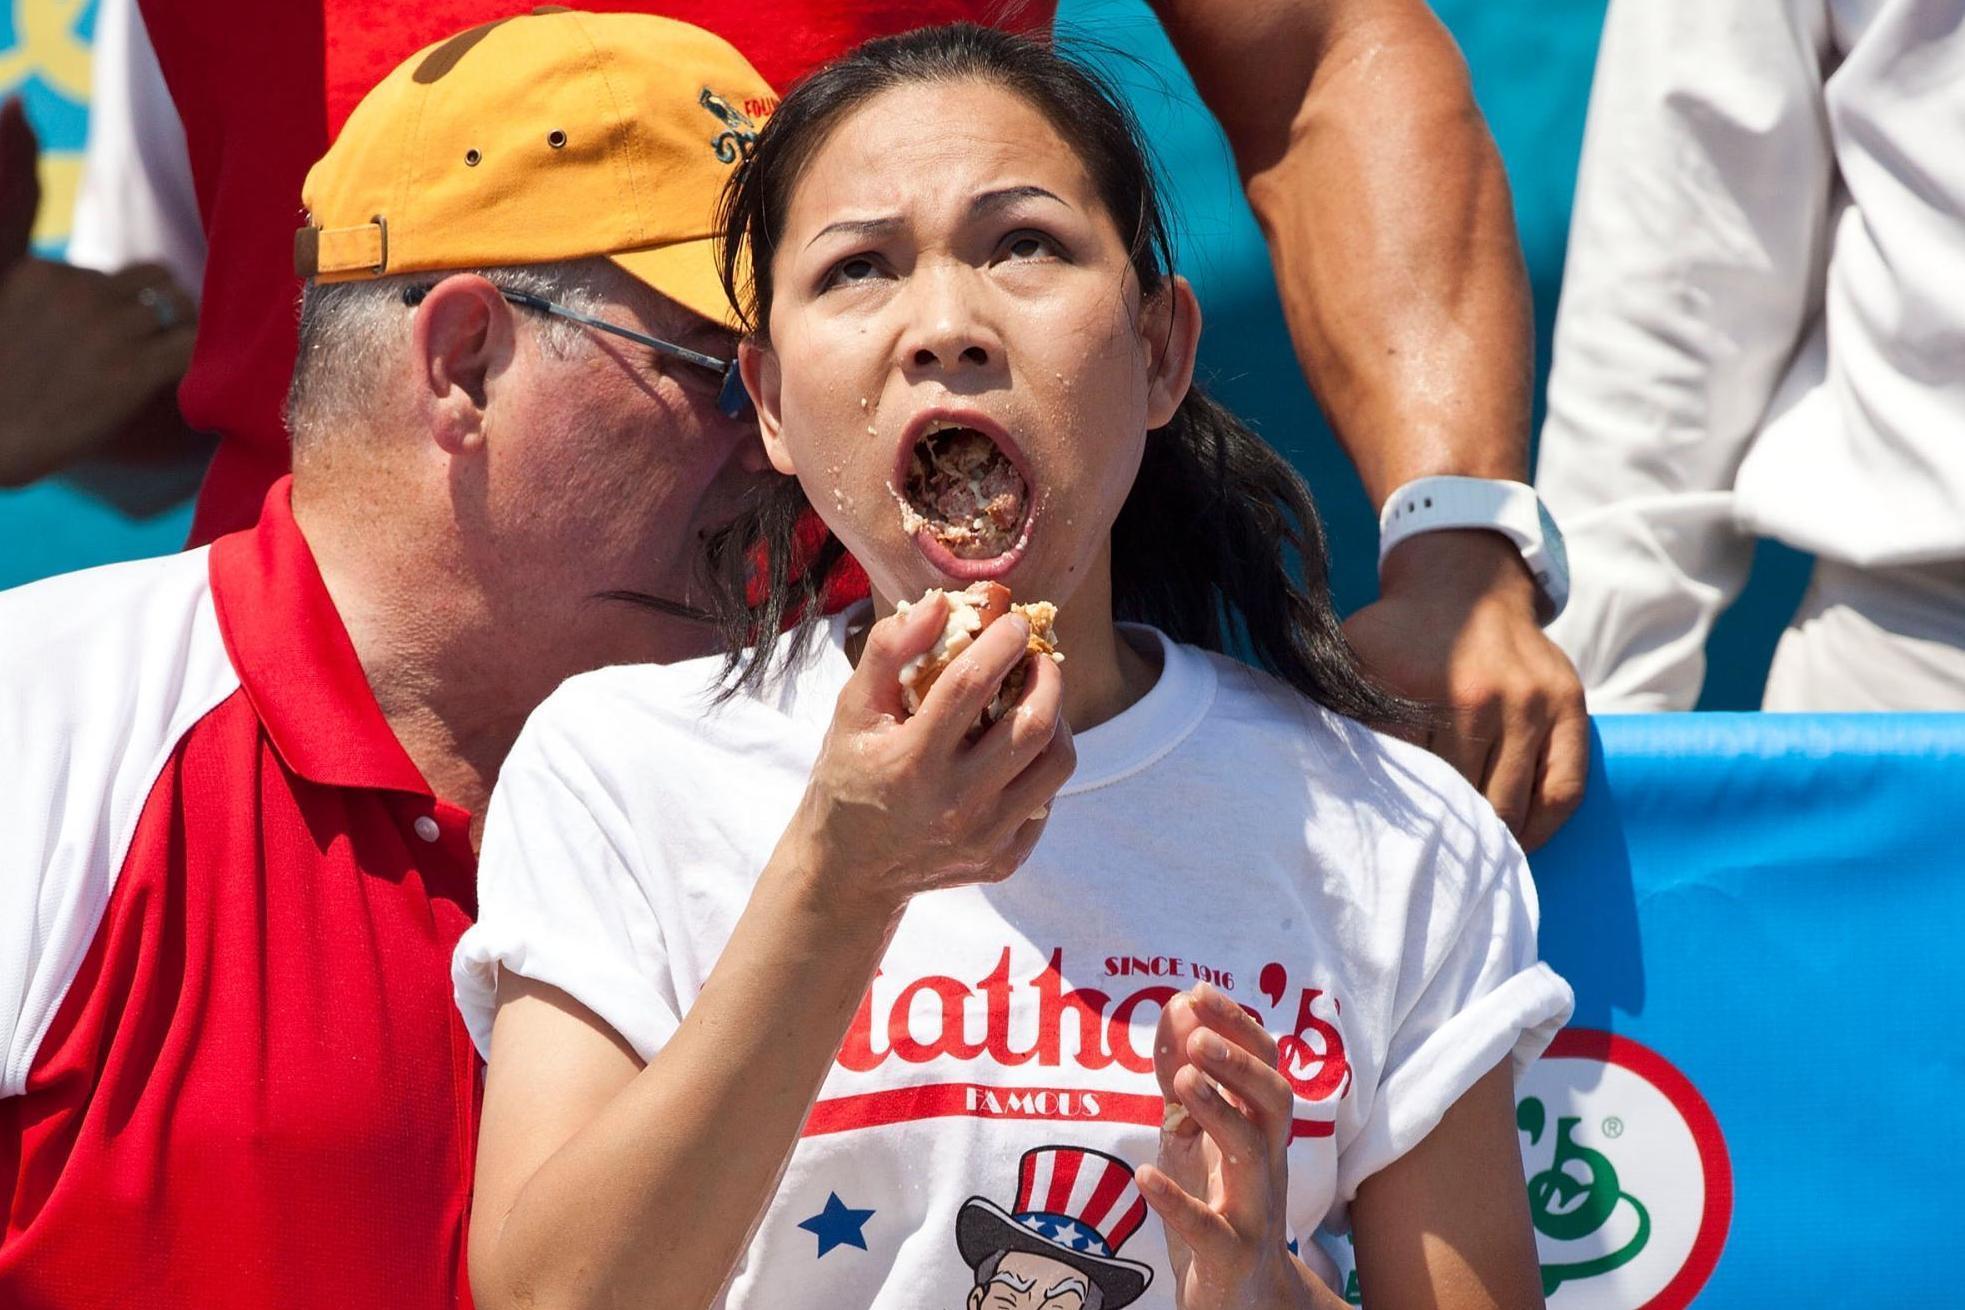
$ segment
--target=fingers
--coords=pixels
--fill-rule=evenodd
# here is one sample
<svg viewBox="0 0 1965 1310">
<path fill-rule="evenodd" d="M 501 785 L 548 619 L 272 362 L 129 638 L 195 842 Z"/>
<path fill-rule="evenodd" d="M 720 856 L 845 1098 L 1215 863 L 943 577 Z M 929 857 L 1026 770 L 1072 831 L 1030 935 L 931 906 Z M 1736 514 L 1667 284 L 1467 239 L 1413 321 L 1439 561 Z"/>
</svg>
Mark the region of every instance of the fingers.
<svg viewBox="0 0 1965 1310">
<path fill-rule="evenodd" d="M 1057 736 L 1063 724 L 1062 705 L 1063 686 L 1061 669 L 1049 659 L 1027 655 L 1023 657 L 1028 673 L 1020 699 L 976 741 L 972 754 L 979 775 L 1007 784 L 1024 773 Z"/>
<path fill-rule="evenodd" d="M 166 331 L 156 333 L 140 341 L 131 352 L 130 362 L 135 372 L 152 383 L 152 389 L 178 381 L 189 368 L 197 337 L 195 322 L 187 321 Z"/>
<path fill-rule="evenodd" d="M 138 340 L 161 333 L 185 333 L 195 329 L 198 308 L 189 295 L 178 286 L 167 270 L 153 264 L 138 264 L 109 275 L 103 285 L 105 300 L 118 307 L 123 330 L 129 338 Z"/>
<path fill-rule="evenodd" d="M 1075 770 L 1075 746 L 1069 730 L 1060 722 L 1058 731 L 1032 763 L 1003 790 L 1001 804 L 1003 816 L 1013 825 L 1031 818 L 1042 818 L 1056 795 Z"/>
<path fill-rule="evenodd" d="M 1229 1221 L 1203 1201 L 1191 1194 L 1163 1170 L 1151 1164 L 1137 1166 L 1134 1176 L 1143 1197 L 1171 1232 L 1194 1251 L 1197 1257 L 1207 1264 L 1217 1263 L 1232 1252 L 1237 1236 Z"/>
<path fill-rule="evenodd" d="M 1208 1045 L 1206 1036 L 1198 1032 L 1189 1046 L 1207 1066 L 1221 1070 L 1225 1082 L 1219 1089 L 1200 1063 L 1182 1066 L 1173 1079 L 1174 1098 L 1186 1112 L 1188 1122 L 1164 1134 L 1161 1153 L 1162 1164 L 1173 1163 L 1195 1183 L 1207 1174 L 1196 1168 L 1195 1146 L 1182 1140 L 1202 1133 L 1215 1159 L 1213 1172 L 1218 1179 L 1206 1208 L 1224 1222 L 1231 1236 L 1257 1237 L 1272 1228 L 1286 1170 L 1287 1109 L 1277 1118 L 1277 1089 L 1285 1099 L 1289 1090 L 1272 1068 L 1267 1072 L 1278 1088 L 1261 1088 L 1262 1070 L 1246 1052 L 1229 1046 L 1216 1035 L 1207 1055 L 1199 1052 Z M 1265 1104 L 1266 1109 L 1246 1111 L 1232 1102 L 1226 1088 L 1239 1086 L 1249 1105 Z M 1192 1240 L 1200 1247 L 1205 1229 L 1196 1229 Z"/>
<path fill-rule="evenodd" d="M 925 731 L 944 740 L 957 741 L 966 738 L 1009 673 L 1025 658 L 1030 626 L 1021 615 L 1010 614 L 984 629 L 944 670 L 923 701 L 913 720 Z"/>
<path fill-rule="evenodd" d="M 1278 1045 L 1276 1039 L 1262 1027 L 1259 1021 L 1218 987 L 1205 981 L 1197 984 L 1192 993 L 1194 1010 L 1198 1019 L 1272 1069 L 1278 1065 Z"/>
<path fill-rule="evenodd" d="M 1255 1143 L 1268 1150 L 1280 1151 L 1286 1142 L 1294 1105 L 1294 1093 L 1272 1060 L 1267 1062 L 1244 1048 L 1230 1043 L 1219 1033 L 1205 1027 L 1191 1034 L 1186 1048 L 1193 1067 L 1202 1072 L 1217 1091 L 1226 1092 L 1228 1104 L 1255 1133 Z"/>
<path fill-rule="evenodd" d="M 1188 1044 L 1191 1035 L 1204 1025 L 1196 1011 L 1192 994 L 1184 992 L 1174 997 L 1163 1007 L 1156 1031 L 1154 1051 L 1154 1069 L 1163 1100 L 1173 1104 L 1178 1101 L 1174 1089 L 1174 1078 L 1177 1072 L 1189 1063 Z M 1182 1125 L 1181 1133 L 1196 1131 L 1189 1125 Z"/>
<path fill-rule="evenodd" d="M 868 632 L 859 663 L 840 699 L 839 712 L 863 727 L 884 716 L 897 720 L 906 716 L 901 685 L 901 671 L 908 661 L 932 648 L 942 632 L 946 619 L 947 600 L 934 592 L 903 614 L 897 613 L 875 623 Z"/>
<path fill-rule="evenodd" d="M 1530 812 L 1547 734 L 1546 712 L 1537 698 L 1531 698 L 1514 713 L 1489 757 L 1486 775 L 1477 784 L 1505 825 L 1519 840 Z"/>
<path fill-rule="evenodd" d="M 1585 792 L 1590 762 L 1589 721 L 1579 689 L 1571 706 L 1557 719 L 1548 736 L 1533 799 L 1532 808 L 1518 839 L 1525 850 L 1532 851 L 1543 845 L 1578 808 Z"/>
<path fill-rule="evenodd" d="M 1432 751 L 1446 761 L 1474 787 L 1480 788 L 1486 775 L 1488 761 L 1499 734 L 1501 713 L 1496 699 L 1482 698 L 1470 704 L 1455 704 L 1448 712 L 1445 722 L 1434 730 L 1427 744 Z"/>
<path fill-rule="evenodd" d="M 113 294 L 133 300 L 142 290 L 154 288 L 177 291 L 175 282 L 168 270 L 158 264 L 147 262 L 140 262 L 105 275 L 108 286 Z"/>
<path fill-rule="evenodd" d="M 37 171 L 38 141 L 26 117 L 23 100 L 17 94 L 0 105 L 0 271 L 27 255 L 40 199 Z"/>
</svg>

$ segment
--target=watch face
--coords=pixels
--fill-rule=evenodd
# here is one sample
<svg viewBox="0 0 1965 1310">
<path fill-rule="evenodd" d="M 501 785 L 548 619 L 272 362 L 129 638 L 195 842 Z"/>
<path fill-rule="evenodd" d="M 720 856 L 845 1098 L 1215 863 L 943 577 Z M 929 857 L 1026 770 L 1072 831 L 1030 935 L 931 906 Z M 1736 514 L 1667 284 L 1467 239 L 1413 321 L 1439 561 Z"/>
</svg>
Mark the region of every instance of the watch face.
<svg viewBox="0 0 1965 1310">
<path fill-rule="evenodd" d="M 1570 576 L 1565 540 L 1553 517 L 1537 497 L 1537 508 L 1544 549 L 1555 572 L 1566 579 Z"/>
</svg>

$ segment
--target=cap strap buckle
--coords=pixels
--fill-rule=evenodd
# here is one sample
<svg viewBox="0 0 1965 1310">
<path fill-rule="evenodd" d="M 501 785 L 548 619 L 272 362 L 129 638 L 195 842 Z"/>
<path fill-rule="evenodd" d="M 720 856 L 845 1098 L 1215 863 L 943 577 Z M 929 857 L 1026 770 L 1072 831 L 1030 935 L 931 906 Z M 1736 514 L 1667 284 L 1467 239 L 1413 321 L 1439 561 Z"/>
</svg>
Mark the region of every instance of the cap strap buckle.
<svg viewBox="0 0 1965 1310">
<path fill-rule="evenodd" d="M 387 222 L 378 215 L 370 223 L 353 227 L 320 229 L 309 226 L 296 232 L 294 255 L 296 275 L 303 278 L 353 273 L 380 275 L 386 270 L 388 253 Z"/>
</svg>

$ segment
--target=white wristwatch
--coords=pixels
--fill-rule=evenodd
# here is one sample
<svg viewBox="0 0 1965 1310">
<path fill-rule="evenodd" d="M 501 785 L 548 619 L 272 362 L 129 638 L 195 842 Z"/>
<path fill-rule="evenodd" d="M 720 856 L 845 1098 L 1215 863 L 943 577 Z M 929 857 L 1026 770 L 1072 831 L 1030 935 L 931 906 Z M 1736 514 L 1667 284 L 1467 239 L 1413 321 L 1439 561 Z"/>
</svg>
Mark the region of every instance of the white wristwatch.
<svg viewBox="0 0 1965 1310">
<path fill-rule="evenodd" d="M 1387 500 L 1380 514 L 1379 565 L 1401 541 L 1425 532 L 1454 529 L 1483 529 L 1500 533 L 1515 545 L 1543 596 L 1541 623 L 1548 624 L 1564 609 L 1569 593 L 1569 568 L 1562 534 L 1532 486 L 1520 482 L 1457 476 L 1434 476 L 1417 479 L 1398 488 Z"/>
</svg>

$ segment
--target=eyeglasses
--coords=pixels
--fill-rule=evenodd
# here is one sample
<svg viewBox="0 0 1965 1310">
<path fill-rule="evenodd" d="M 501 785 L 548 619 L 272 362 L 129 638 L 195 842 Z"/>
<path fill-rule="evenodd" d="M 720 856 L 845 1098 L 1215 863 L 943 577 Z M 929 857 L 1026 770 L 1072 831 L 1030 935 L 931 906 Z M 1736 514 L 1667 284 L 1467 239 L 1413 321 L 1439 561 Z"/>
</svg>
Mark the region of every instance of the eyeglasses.
<svg viewBox="0 0 1965 1310">
<path fill-rule="evenodd" d="M 526 292 L 499 288 L 501 296 L 508 302 L 569 320 L 637 343 L 719 375 L 720 382 L 716 403 L 718 411 L 731 418 L 744 418 L 752 412 L 749 395 L 742 382 L 737 361 L 720 359 L 595 317 Z M 403 290 L 404 305 L 413 307 L 421 303 L 431 288 L 427 286 L 415 286 Z"/>
</svg>

